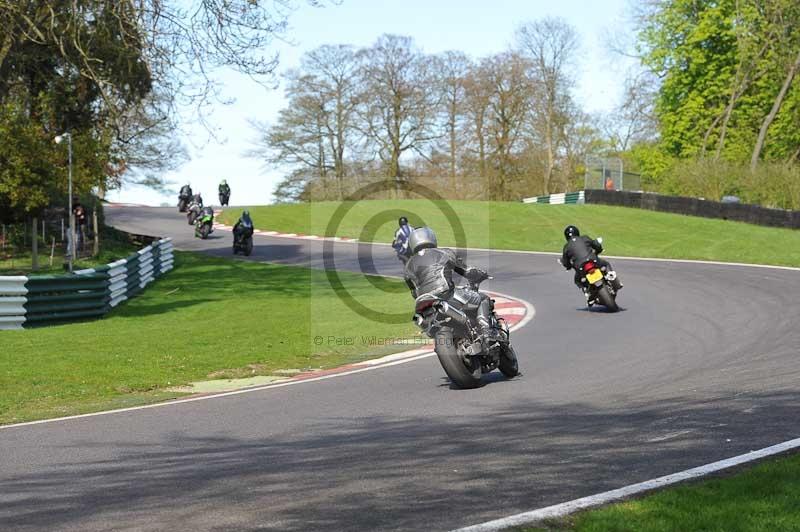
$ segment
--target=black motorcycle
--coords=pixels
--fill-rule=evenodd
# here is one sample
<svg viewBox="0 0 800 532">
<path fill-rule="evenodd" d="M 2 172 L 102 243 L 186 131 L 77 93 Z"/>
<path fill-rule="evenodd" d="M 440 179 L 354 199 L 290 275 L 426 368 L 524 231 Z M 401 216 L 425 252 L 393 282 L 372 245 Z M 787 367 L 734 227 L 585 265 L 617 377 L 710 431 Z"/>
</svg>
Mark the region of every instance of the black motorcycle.
<svg viewBox="0 0 800 532">
<path fill-rule="evenodd" d="M 519 374 L 518 360 L 514 349 L 510 341 L 510 331 L 505 321 L 492 312 L 491 325 L 500 332 L 501 340 L 489 342 L 481 333 L 477 321 L 477 310 L 464 311 L 433 294 L 423 294 L 416 297 L 414 321 L 429 337 L 435 339 L 435 351 L 442 367 L 453 384 L 460 388 L 474 388 L 479 386 L 482 374 L 498 369 L 509 379 Z M 469 281 L 469 289 L 478 290 L 480 283 L 491 278 L 482 271 L 480 277 Z"/>
<path fill-rule="evenodd" d="M 191 187 L 188 185 L 186 185 L 181 187 L 178 198 L 178 210 L 182 213 L 186 211 L 193 197 L 193 193 Z"/>
<path fill-rule="evenodd" d="M 605 265 L 601 265 L 597 260 L 593 258 L 583 262 L 579 267 L 581 285 L 587 299 L 587 305 L 590 308 L 596 304 L 604 305 L 610 312 L 617 312 L 619 308 L 616 302 L 617 289 L 615 289 L 616 271 L 609 271 Z M 602 244 L 603 239 L 598 236 L 597 241 Z M 561 259 L 558 259 L 559 264 L 562 264 Z"/>
<path fill-rule="evenodd" d="M 219 201 L 221 206 L 228 206 L 229 202 L 230 194 L 229 192 L 227 193 L 219 193 Z"/>
<path fill-rule="evenodd" d="M 233 251 L 234 255 L 242 253 L 246 256 L 250 256 L 253 249 L 253 226 L 243 226 L 234 231 Z"/>
<path fill-rule="evenodd" d="M 187 221 L 188 225 L 194 225 L 195 222 L 201 211 L 203 207 L 203 202 L 199 195 L 192 196 L 192 198 L 187 210 Z"/>
<path fill-rule="evenodd" d="M 180 195 L 179 198 L 178 205 L 178 209 L 180 213 L 183 213 L 187 211 L 189 203 L 191 199 L 191 195 Z"/>
<path fill-rule="evenodd" d="M 613 282 L 616 278 L 616 272 L 610 271 L 605 267 L 597 263 L 596 259 L 590 259 L 582 264 L 580 268 L 582 275 L 581 280 L 584 290 L 587 295 L 587 305 L 590 307 L 598 303 L 604 306 L 611 312 L 617 312 L 619 308 L 616 302 L 616 292 Z"/>
</svg>

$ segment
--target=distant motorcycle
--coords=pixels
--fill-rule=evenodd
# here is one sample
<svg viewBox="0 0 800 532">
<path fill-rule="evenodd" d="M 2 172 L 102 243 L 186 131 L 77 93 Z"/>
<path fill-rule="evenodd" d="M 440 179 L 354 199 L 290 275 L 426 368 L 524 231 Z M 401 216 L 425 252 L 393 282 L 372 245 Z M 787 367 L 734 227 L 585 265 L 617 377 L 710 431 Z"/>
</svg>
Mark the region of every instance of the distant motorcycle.
<svg viewBox="0 0 800 532">
<path fill-rule="evenodd" d="M 192 198 L 192 192 L 190 187 L 184 186 L 181 190 L 179 194 L 178 208 L 179 212 L 183 213 L 187 211 L 190 202 Z"/>
<path fill-rule="evenodd" d="M 617 290 L 613 287 L 616 276 L 616 271 L 608 271 L 607 267 L 598 263 L 596 259 L 590 259 L 580 265 L 581 279 L 582 286 L 587 296 L 587 305 L 591 307 L 596 304 L 604 306 L 611 312 L 615 312 L 619 311 L 619 307 L 616 301 Z M 602 238 L 598 237 L 598 242 L 602 243 Z M 561 264 L 561 258 L 557 261 Z"/>
<path fill-rule="evenodd" d="M 241 253 L 247 256 L 251 255 L 253 248 L 253 228 L 252 227 L 247 227 L 241 228 L 239 232 L 234 232 L 233 251 L 234 255 Z"/>
<path fill-rule="evenodd" d="M 199 237 L 204 240 L 213 232 L 213 209 L 210 207 L 205 207 L 200 213 L 195 222 L 195 236 Z"/>
<path fill-rule="evenodd" d="M 404 249 L 397 251 L 396 252 L 397 257 L 404 266 L 409 260 L 412 254 L 410 250 L 407 245 Z"/>
<path fill-rule="evenodd" d="M 189 196 L 179 196 L 178 209 L 180 213 L 183 213 L 187 211 L 190 198 Z"/>
<path fill-rule="evenodd" d="M 200 214 L 203 204 L 202 199 L 198 194 L 192 197 L 191 202 L 188 207 L 187 214 L 187 221 L 188 225 L 194 225 L 197 218 Z"/>
<path fill-rule="evenodd" d="M 456 308 L 446 301 L 433 294 L 422 294 L 416 298 L 414 321 L 429 337 L 435 339 L 435 351 L 442 367 L 449 378 L 458 388 L 474 388 L 479 386 L 482 374 L 498 369 L 509 379 L 519 374 L 518 360 L 514 349 L 510 341 L 510 332 L 505 320 L 492 313 L 491 326 L 500 331 L 502 338 L 499 342 L 490 343 L 481 333 L 477 321 L 476 311 L 466 312 Z M 481 282 L 490 278 L 484 273 L 480 278 L 469 282 L 469 288 L 477 291 Z"/>
<path fill-rule="evenodd" d="M 219 201 L 221 206 L 228 206 L 229 202 L 230 194 L 229 192 L 227 193 L 220 193 L 219 196 Z"/>
<path fill-rule="evenodd" d="M 395 251 L 398 259 L 404 266 L 408 261 L 412 255 L 412 253 L 407 240 L 401 243 L 394 239 L 391 244 L 392 247 Z"/>
</svg>

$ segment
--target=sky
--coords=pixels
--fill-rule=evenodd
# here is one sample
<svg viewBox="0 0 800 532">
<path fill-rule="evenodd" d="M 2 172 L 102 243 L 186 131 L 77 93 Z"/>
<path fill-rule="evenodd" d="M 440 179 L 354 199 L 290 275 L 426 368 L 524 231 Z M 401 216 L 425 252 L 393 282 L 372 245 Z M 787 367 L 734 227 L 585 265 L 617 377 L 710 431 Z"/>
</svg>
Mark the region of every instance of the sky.
<svg viewBox="0 0 800 532">
<path fill-rule="evenodd" d="M 304 53 L 324 44 L 347 44 L 369 47 L 381 34 L 390 33 L 411 36 L 423 52 L 432 54 L 458 49 L 476 58 L 504 51 L 512 44 L 514 31 L 521 23 L 549 16 L 562 17 L 577 30 L 581 44 L 577 59 L 580 70 L 574 96 L 586 112 L 608 112 L 619 102 L 627 61 L 610 52 L 607 45 L 609 33 L 626 32 L 626 0 L 342 0 L 339 4 L 316 8 L 303 3 L 291 16 L 286 41 L 275 40 L 269 52 L 278 52 L 280 59 L 278 74 L 298 66 Z M 176 191 L 186 181 L 209 202 L 213 198 L 216 203 L 216 190 L 220 180 L 226 179 L 232 188 L 231 205 L 252 205 L 272 203 L 272 191 L 285 173 L 285 169 L 264 167 L 264 162 L 246 156 L 246 152 L 253 147 L 256 136 L 248 121 L 273 122 L 286 102 L 280 77 L 276 88 L 270 89 L 246 77 L 230 71 L 219 71 L 215 77 L 221 85 L 223 95 L 234 103 L 213 105 L 207 118 L 216 133 L 212 139 L 204 126 L 184 120 L 175 133 L 184 139 L 191 159 L 178 170 L 164 176 Z M 109 201 L 153 205 L 176 203 L 175 194 L 163 195 L 143 187 L 129 186 L 109 194 Z"/>
</svg>

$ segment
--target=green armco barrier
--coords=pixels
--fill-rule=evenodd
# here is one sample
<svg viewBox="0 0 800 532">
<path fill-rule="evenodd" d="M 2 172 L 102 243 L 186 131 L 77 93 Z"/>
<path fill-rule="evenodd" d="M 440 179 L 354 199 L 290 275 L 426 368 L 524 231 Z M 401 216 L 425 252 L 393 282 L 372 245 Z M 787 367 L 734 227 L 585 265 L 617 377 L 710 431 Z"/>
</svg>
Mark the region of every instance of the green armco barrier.
<svg viewBox="0 0 800 532">
<path fill-rule="evenodd" d="M 39 314 L 28 316 L 24 325 L 25 328 L 38 327 L 61 323 L 68 321 L 76 321 L 101 317 L 105 315 L 108 311 L 110 307 L 104 306 L 90 310 L 82 310 L 66 312 L 61 312 L 54 314 Z"/>
<path fill-rule="evenodd" d="M 32 315 L 60 315 L 67 311 L 98 309 L 105 308 L 110 299 L 103 294 L 99 294 L 96 298 L 70 302 L 50 303 L 52 304 L 27 303 L 26 308 L 29 321 Z"/>
<path fill-rule="evenodd" d="M 29 295 L 32 294 L 66 292 L 71 292 L 83 290 L 105 290 L 108 285 L 108 280 L 109 276 L 106 274 L 89 274 L 91 275 L 67 277 L 69 276 L 58 277 L 54 276 L 45 279 L 37 277 L 28 279 L 26 286 Z"/>
<path fill-rule="evenodd" d="M 45 295 L 37 294 L 29 295 L 27 298 L 27 305 L 38 304 L 51 304 L 68 303 L 72 302 L 92 299 L 96 299 L 100 297 L 106 297 L 106 290 L 92 290 L 54 295 L 44 294 Z"/>
<path fill-rule="evenodd" d="M 170 239 L 163 239 L 155 242 L 130 256 L 110 264 L 77 271 L 71 275 L 57 275 L 26 277 L 0 277 L 0 330 L 47 326 L 103 317 L 116 306 L 142 292 L 148 285 L 173 268 L 173 249 Z"/>
<path fill-rule="evenodd" d="M 566 204 L 581 204 L 585 203 L 585 191 L 575 191 L 577 192 L 560 193 L 527 198 L 522 199 L 523 203 L 550 204 L 557 204 L 561 205 Z"/>
</svg>

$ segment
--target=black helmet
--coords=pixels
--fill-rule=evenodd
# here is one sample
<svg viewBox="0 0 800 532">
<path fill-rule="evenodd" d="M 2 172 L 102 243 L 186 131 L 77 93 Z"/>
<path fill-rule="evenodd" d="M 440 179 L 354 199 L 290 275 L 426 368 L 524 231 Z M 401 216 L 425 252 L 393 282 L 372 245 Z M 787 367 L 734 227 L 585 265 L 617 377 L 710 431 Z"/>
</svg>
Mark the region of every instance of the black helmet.
<svg viewBox="0 0 800 532">
<path fill-rule="evenodd" d="M 401 226 L 408 225 L 408 221 L 406 217 L 404 216 L 403 216 L 399 218 L 399 226 Z"/>
<path fill-rule="evenodd" d="M 567 241 L 568 241 L 575 237 L 580 236 L 580 232 L 578 228 L 577 227 L 573 225 L 568 225 L 564 230 L 564 235 Z"/>
</svg>

